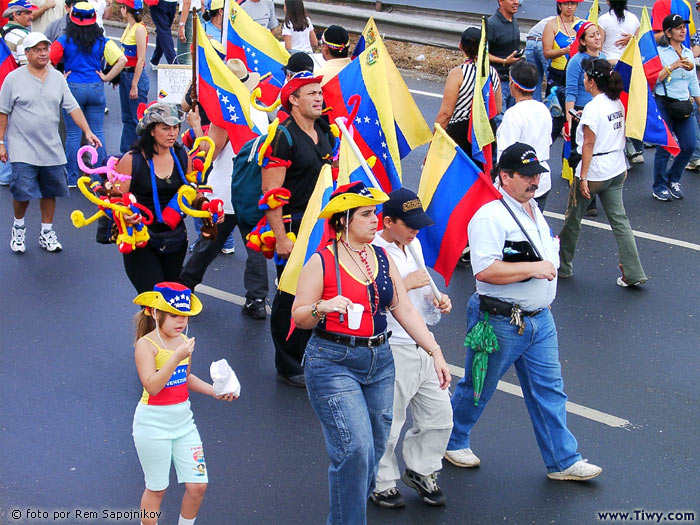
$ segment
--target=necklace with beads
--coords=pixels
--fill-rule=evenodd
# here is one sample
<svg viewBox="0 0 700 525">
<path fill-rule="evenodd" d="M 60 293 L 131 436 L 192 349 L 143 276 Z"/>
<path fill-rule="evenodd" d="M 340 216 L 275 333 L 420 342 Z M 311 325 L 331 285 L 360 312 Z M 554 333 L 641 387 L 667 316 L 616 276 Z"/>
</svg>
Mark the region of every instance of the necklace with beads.
<svg viewBox="0 0 700 525">
<path fill-rule="evenodd" d="M 351 256 L 351 258 L 355 264 L 362 273 L 367 275 L 366 285 L 369 286 L 371 284 L 374 290 L 374 299 L 373 304 L 374 308 L 372 310 L 372 301 L 370 301 L 370 312 L 372 316 L 379 311 L 379 290 L 368 260 L 367 248 L 368 244 L 364 244 L 362 249 L 354 249 L 347 241 L 343 240 L 343 245 Z M 357 253 L 359 255 L 360 259 L 364 265 L 364 273 L 363 269 L 353 256 L 351 252 Z M 368 289 L 368 297 L 369 295 L 369 287 Z"/>
</svg>

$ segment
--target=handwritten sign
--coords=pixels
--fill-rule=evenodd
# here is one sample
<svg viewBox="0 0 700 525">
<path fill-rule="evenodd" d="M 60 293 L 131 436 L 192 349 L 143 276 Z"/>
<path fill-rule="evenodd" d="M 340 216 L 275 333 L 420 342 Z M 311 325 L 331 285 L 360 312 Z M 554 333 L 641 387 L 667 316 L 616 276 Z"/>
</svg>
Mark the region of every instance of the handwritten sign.
<svg viewBox="0 0 700 525">
<path fill-rule="evenodd" d="M 163 64 L 158 66 L 158 101 L 177 104 L 180 104 L 192 80 L 192 65 L 173 65 Z"/>
</svg>

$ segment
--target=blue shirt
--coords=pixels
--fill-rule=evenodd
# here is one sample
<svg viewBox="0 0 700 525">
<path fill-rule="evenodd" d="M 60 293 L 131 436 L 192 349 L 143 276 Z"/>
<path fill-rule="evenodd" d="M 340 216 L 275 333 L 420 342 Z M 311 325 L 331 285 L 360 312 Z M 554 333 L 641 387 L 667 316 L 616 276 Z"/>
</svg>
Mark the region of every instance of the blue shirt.
<svg viewBox="0 0 700 525">
<path fill-rule="evenodd" d="M 582 68 L 582 61 L 587 58 L 606 58 L 604 54 L 600 53 L 597 57 L 593 57 L 587 53 L 583 52 L 578 52 L 570 58 L 567 64 L 566 75 L 566 102 L 574 102 L 575 107 L 583 107 L 593 99 L 592 95 L 585 91 L 584 82 L 584 72 Z"/>
<path fill-rule="evenodd" d="M 222 31 L 216 27 L 213 23 L 209 21 L 204 23 L 204 29 L 206 34 L 211 38 L 220 42 L 222 41 Z"/>
<path fill-rule="evenodd" d="M 674 99 L 681 100 L 687 100 L 690 96 L 695 97 L 700 96 L 700 88 L 695 70 L 689 71 L 680 68 L 673 71 L 669 77 L 662 83 L 657 83 L 654 90 L 657 95 L 666 95 Z M 658 46 L 658 53 L 663 66 L 668 66 L 678 60 L 678 55 L 672 46 Z M 682 55 L 694 64 L 694 57 L 692 51 L 686 47 L 682 45 Z M 665 84 L 666 91 L 663 89 Z"/>
</svg>

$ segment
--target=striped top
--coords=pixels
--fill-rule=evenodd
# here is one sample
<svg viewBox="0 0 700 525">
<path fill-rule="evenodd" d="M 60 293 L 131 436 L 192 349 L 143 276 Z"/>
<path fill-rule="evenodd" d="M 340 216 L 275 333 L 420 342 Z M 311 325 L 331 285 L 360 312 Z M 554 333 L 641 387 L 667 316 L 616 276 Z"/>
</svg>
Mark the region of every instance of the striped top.
<svg viewBox="0 0 700 525">
<path fill-rule="evenodd" d="M 168 381 L 158 394 L 154 395 L 150 395 L 144 387 L 140 403 L 148 405 L 174 405 L 188 400 L 187 372 L 190 360 L 189 357 L 179 362 Z M 160 370 L 175 352 L 160 346 L 150 338 L 145 337 L 158 351 L 155 357 L 155 364 L 156 370 Z"/>
<path fill-rule="evenodd" d="M 474 95 L 475 80 L 477 71 L 473 60 L 467 60 L 460 66 L 462 71 L 463 80 L 459 89 L 457 101 L 451 118 L 448 124 L 469 120 L 471 115 L 472 103 Z M 494 93 L 500 88 L 500 79 L 495 69 L 490 66 L 490 75 Z"/>
<path fill-rule="evenodd" d="M 135 67 L 138 61 L 137 52 L 137 45 L 135 36 L 136 28 L 139 26 L 143 26 L 146 31 L 146 42 L 148 42 L 148 33 L 145 25 L 142 21 L 126 27 L 120 40 L 122 49 L 127 59 L 126 67 Z"/>
</svg>

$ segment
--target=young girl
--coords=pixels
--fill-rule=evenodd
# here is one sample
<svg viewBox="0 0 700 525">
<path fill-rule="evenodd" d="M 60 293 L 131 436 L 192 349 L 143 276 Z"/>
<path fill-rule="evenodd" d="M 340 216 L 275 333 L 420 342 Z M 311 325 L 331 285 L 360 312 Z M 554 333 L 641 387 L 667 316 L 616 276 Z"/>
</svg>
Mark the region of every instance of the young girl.
<svg viewBox="0 0 700 525">
<path fill-rule="evenodd" d="M 313 53 L 313 49 L 319 44 L 312 24 L 305 11 L 303 0 L 285 0 L 284 10 L 285 16 L 282 32 L 285 47 L 291 53 L 298 52 Z"/>
<path fill-rule="evenodd" d="M 190 407 L 188 390 L 203 393 L 229 402 L 236 398 L 233 394 L 215 395 L 213 386 L 190 373 L 191 358 L 196 339 L 185 336 L 189 316 L 198 315 L 203 305 L 189 289 L 178 283 L 163 282 L 156 285 L 153 291 L 139 294 L 133 302 L 146 307 L 135 316 L 136 331 L 135 360 L 140 380 L 144 387 L 142 397 L 135 411 L 133 423 L 133 437 L 145 478 L 145 487 L 140 508 L 151 515 L 159 510 L 168 483 L 171 460 L 175 463 L 178 481 L 186 486 L 180 510 L 179 525 L 193 525 L 206 490 L 208 480 L 202 444 Z M 143 525 L 157 524 L 157 519 L 143 519 Z"/>
</svg>

